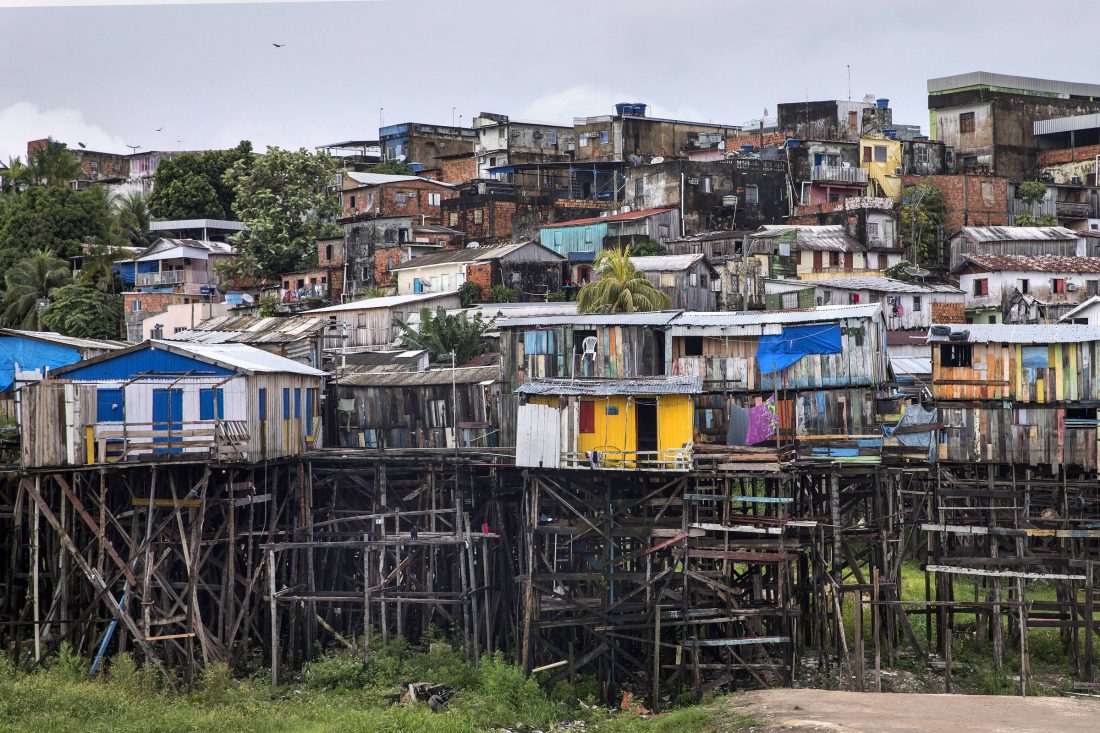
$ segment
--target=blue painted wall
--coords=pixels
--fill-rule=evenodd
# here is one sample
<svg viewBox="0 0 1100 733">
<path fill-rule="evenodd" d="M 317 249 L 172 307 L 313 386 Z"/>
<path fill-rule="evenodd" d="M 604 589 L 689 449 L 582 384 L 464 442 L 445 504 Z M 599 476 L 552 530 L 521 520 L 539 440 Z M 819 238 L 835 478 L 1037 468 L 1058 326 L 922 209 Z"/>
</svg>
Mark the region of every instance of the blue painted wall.
<svg viewBox="0 0 1100 733">
<path fill-rule="evenodd" d="M 75 348 L 14 336 L 0 336 L 0 393 L 10 388 L 14 380 L 15 363 L 19 363 L 21 370 L 32 370 L 47 367 L 52 369 L 70 365 L 80 361 L 80 354 Z"/>
<path fill-rule="evenodd" d="M 603 240 L 607 235 L 608 225 L 605 221 L 581 225 L 546 228 L 540 229 L 540 243 L 560 254 L 565 255 L 574 252 L 597 252 L 602 249 Z"/>
<path fill-rule="evenodd" d="M 155 349 L 151 345 L 143 349 L 104 360 L 100 362 L 77 368 L 62 375 L 65 379 L 93 381 L 123 379 L 129 379 L 139 374 L 175 376 L 190 372 L 195 376 L 231 376 L 237 372 L 222 367 L 206 363 L 190 357 Z"/>
</svg>

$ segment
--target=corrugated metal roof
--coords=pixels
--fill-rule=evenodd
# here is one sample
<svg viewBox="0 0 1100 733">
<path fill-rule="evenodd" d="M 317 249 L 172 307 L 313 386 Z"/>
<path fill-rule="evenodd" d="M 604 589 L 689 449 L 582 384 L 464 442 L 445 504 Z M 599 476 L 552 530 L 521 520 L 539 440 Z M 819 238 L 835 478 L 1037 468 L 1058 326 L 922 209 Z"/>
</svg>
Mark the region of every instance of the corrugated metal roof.
<svg viewBox="0 0 1100 733">
<path fill-rule="evenodd" d="M 148 231 L 173 231 L 193 229 L 214 229 L 232 231 L 248 231 L 248 227 L 243 222 L 227 220 L 211 219 L 184 219 L 178 220 L 151 221 L 148 226 Z"/>
<path fill-rule="evenodd" d="M 865 247 L 857 240 L 846 232 L 843 226 L 837 225 L 764 225 L 760 230 L 750 236 L 750 252 L 761 253 L 770 245 L 764 244 L 769 240 L 794 232 L 796 237 L 796 249 L 851 252 L 865 251 Z"/>
<path fill-rule="evenodd" d="M 451 263 L 478 262 L 492 260 L 506 256 L 529 246 L 544 249 L 554 255 L 558 260 L 565 260 L 563 256 L 537 242 L 531 241 L 524 241 L 515 243 L 448 250 L 419 256 L 389 268 L 393 270 L 409 269 Z"/>
<path fill-rule="evenodd" d="M 1100 273 L 1100 257 L 1084 257 L 1049 255 L 1011 255 L 967 253 L 963 255 L 964 261 L 955 270 L 966 268 L 968 264 L 991 271 L 1012 271 L 1058 273 Z"/>
<path fill-rule="evenodd" d="M 317 316 L 267 317 L 225 315 L 205 320 L 193 328 L 166 336 L 163 340 L 197 343 L 259 343 L 278 344 L 287 343 L 311 337 L 331 323 L 326 316 Z"/>
<path fill-rule="evenodd" d="M 1066 322 L 1077 316 L 1079 313 L 1100 303 L 1100 296 L 1092 296 L 1062 316 L 1059 320 L 1059 322 Z"/>
<path fill-rule="evenodd" d="M 629 221 L 640 219 L 659 214 L 676 210 L 672 208 L 654 208 L 601 217 L 595 217 L 585 218 L 545 225 L 539 228 L 544 229 L 586 225 L 595 223 Z"/>
<path fill-rule="evenodd" d="M 958 233 L 975 242 L 1030 241 L 1044 240 L 1057 241 L 1077 240 L 1080 235 L 1076 232 L 1064 227 L 1030 227 L 989 226 L 985 227 L 963 227 Z"/>
<path fill-rule="evenodd" d="M 200 344 L 159 340 L 151 340 L 154 347 L 190 356 L 251 374 L 258 373 L 291 373 L 309 376 L 325 376 L 326 373 L 300 363 L 245 344 L 230 343 L 222 344 Z"/>
<path fill-rule="evenodd" d="M 519 394 L 554 395 L 604 396 L 630 395 L 699 394 L 702 390 L 702 378 L 690 376 L 660 377 L 662 378 L 555 380 L 551 379 L 527 381 L 516 390 Z"/>
<path fill-rule="evenodd" d="M 912 283 L 885 277 L 866 277 L 856 276 L 854 277 L 828 278 L 808 281 L 797 281 L 801 284 L 851 290 L 864 290 L 877 292 L 925 294 L 937 292 L 962 294 L 961 290 L 950 285 L 939 283 Z"/>
<path fill-rule="evenodd" d="M 1017 76 L 981 71 L 974 71 L 961 74 L 929 79 L 927 83 L 928 93 L 935 94 L 972 86 L 988 86 L 1058 95 L 1062 94 L 1087 97 L 1100 97 L 1100 85 L 1087 83 L 1072 82 Z"/>
<path fill-rule="evenodd" d="M 967 253 L 963 255 L 964 261 L 955 267 L 956 271 L 964 269 L 969 265 L 979 269 L 994 271 L 1030 271 L 1052 273 L 1100 273 L 1100 257 L 1087 257 L 1052 255 L 1012 255 Z"/>
<path fill-rule="evenodd" d="M 1051 119 L 1033 121 L 1033 135 L 1052 134 L 1083 130 L 1090 130 L 1100 127 L 1100 113 L 1060 117 Z"/>
<path fill-rule="evenodd" d="M 413 181 L 424 181 L 450 188 L 454 185 L 445 183 L 435 180 L 413 175 L 397 175 L 349 171 L 344 174 L 358 183 L 367 186 L 371 186 Z"/>
<path fill-rule="evenodd" d="M 670 272 L 687 270 L 704 258 L 703 254 L 686 254 L 684 255 L 669 255 L 651 256 L 631 257 L 630 260 L 637 270 L 644 272 Z"/>
<path fill-rule="evenodd" d="M 332 306 L 304 311 L 302 315 L 306 315 L 390 308 L 420 302 L 427 302 L 432 300 L 446 298 L 458 299 L 457 293 L 452 292 L 446 293 L 436 293 L 397 295 L 368 298 Z"/>
<path fill-rule="evenodd" d="M 234 251 L 232 245 L 221 242 L 181 238 L 158 238 L 154 243 L 140 253 L 136 259 L 141 260 L 161 252 L 178 248 L 185 248 L 204 251 L 214 254 L 230 254 Z"/>
<path fill-rule="evenodd" d="M 852 318 L 871 318 L 881 313 L 881 305 L 877 303 L 854 305 L 837 305 L 819 306 L 812 309 L 781 311 L 683 312 L 673 323 L 674 327 L 689 326 L 720 327 L 728 326 L 732 327 L 754 325 L 808 323 L 830 321 Z"/>
<path fill-rule="evenodd" d="M 583 314 L 556 316 L 529 316 L 498 319 L 497 324 L 500 328 L 531 326 L 583 325 L 622 326 L 666 326 L 680 315 L 681 311 L 657 311 L 651 312 L 608 314 Z"/>
<path fill-rule="evenodd" d="M 930 375 L 932 372 L 932 362 L 931 358 L 917 357 L 890 357 L 891 367 L 896 375 L 921 376 Z"/>
<path fill-rule="evenodd" d="M 948 326 L 952 333 L 966 333 L 968 337 L 954 342 L 961 343 L 998 343 L 1033 344 L 1070 343 L 1100 341 L 1100 325 L 1064 324 L 969 324 Z M 929 331 L 928 341 L 932 343 L 953 342 L 948 335 L 938 335 Z"/>
<path fill-rule="evenodd" d="M 353 372 L 340 377 L 335 382 L 340 385 L 351 386 L 384 387 L 435 386 L 457 384 L 474 384 L 485 381 L 499 381 L 501 377 L 501 370 L 499 365 L 466 368 L 442 369 L 414 372 Z"/>
<path fill-rule="evenodd" d="M 6 328 L 0 329 L 0 335 L 6 335 L 20 337 L 67 346 L 77 349 L 91 349 L 114 350 L 125 348 L 133 345 L 126 342 L 109 340 L 89 339 L 66 336 L 53 332 L 30 331 Z"/>
</svg>

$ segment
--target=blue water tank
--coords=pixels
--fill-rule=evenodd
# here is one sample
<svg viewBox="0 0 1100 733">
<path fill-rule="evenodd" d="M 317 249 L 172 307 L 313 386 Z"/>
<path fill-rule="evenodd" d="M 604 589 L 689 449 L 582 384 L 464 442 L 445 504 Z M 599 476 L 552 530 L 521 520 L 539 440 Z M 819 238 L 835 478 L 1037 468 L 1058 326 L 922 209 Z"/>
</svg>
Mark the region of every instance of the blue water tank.
<svg viewBox="0 0 1100 733">
<path fill-rule="evenodd" d="M 616 115 L 632 114 L 633 105 L 629 103 L 618 103 L 615 105 Z"/>
<path fill-rule="evenodd" d="M 876 106 L 880 109 L 887 109 L 889 106 L 889 98 L 879 98 L 875 100 Z"/>
<path fill-rule="evenodd" d="M 792 137 L 786 139 L 786 147 L 791 148 L 798 147 L 801 143 L 801 139 Z"/>
<path fill-rule="evenodd" d="M 897 130 L 894 128 L 885 128 L 883 132 L 888 139 L 896 139 L 897 135 Z"/>
<path fill-rule="evenodd" d="M 745 154 L 753 152 L 754 148 L 753 144 L 745 144 L 740 146 L 741 154 Z"/>
</svg>

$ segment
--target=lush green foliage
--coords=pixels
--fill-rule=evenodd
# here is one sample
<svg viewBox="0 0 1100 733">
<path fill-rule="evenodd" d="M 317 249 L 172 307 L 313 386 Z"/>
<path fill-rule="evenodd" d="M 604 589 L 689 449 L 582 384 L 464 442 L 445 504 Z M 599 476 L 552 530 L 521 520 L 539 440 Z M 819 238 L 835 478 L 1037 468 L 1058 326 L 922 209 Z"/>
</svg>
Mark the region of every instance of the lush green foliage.
<svg viewBox="0 0 1100 733">
<path fill-rule="evenodd" d="M 1029 212 L 1019 212 L 1014 215 L 1014 226 L 1057 226 L 1058 222 L 1056 216 L 1049 214 L 1043 214 L 1038 217 Z"/>
<path fill-rule="evenodd" d="M 109 206 L 103 190 L 97 186 L 78 191 L 65 187 L 43 187 L 33 186 L 22 192 L 4 195 L 10 200 L 4 205 L 0 225 L 0 271 L 7 270 L 17 260 L 34 250 L 50 250 L 60 257 L 67 258 L 80 254 L 80 243 L 87 241 L 109 241 L 111 219 Z"/>
<path fill-rule="evenodd" d="M 428 349 L 433 361 L 450 361 L 451 352 L 455 354 L 455 364 L 460 365 L 488 350 L 488 344 L 483 340 L 483 335 L 490 325 L 480 314 L 470 319 L 466 313 L 448 314 L 443 308 L 439 308 L 433 313 L 428 307 L 420 310 L 420 321 L 417 328 L 413 328 L 400 319 L 395 318 L 393 323 L 401 329 L 400 337 L 403 343 L 411 349 Z"/>
<path fill-rule="evenodd" d="M 416 175 L 414 169 L 406 162 L 395 160 L 387 160 L 369 168 L 369 172 L 373 173 L 393 175 Z"/>
<path fill-rule="evenodd" d="M 6 326 L 30 330 L 40 330 L 43 322 L 40 318 L 42 314 L 37 305 L 39 299 L 50 297 L 55 291 L 71 281 L 71 273 L 67 262 L 57 257 L 50 250 L 38 250 L 19 261 L 4 274 L 5 290 L 2 303 L 3 311 L 0 320 Z"/>
<path fill-rule="evenodd" d="M 644 241 L 632 245 L 632 255 L 636 257 L 647 256 L 657 256 L 665 254 L 665 248 L 660 243 L 653 241 Z"/>
<path fill-rule="evenodd" d="M 49 329 L 71 337 L 115 339 L 120 338 L 120 324 L 123 314 L 122 295 L 106 293 L 95 287 L 81 283 L 74 283 L 52 291 L 50 304 L 41 314 L 41 323 Z"/>
<path fill-rule="evenodd" d="M 112 235 L 120 244 L 136 247 L 146 247 L 152 243 L 152 238 L 148 234 L 151 217 L 147 199 L 143 194 L 137 191 L 132 191 L 112 199 Z"/>
<path fill-rule="evenodd" d="M 612 249 L 601 250 L 593 266 L 599 278 L 582 287 L 578 296 L 578 311 L 582 313 L 627 313 L 660 310 L 669 306 L 669 298 L 652 284 L 630 261 L 632 250 L 628 247 L 622 250 Z"/>
<path fill-rule="evenodd" d="M 903 191 L 899 217 L 899 225 L 904 251 L 911 256 L 915 255 L 916 262 L 924 267 L 937 268 L 945 263 L 945 256 L 941 249 L 943 234 L 942 229 L 946 216 L 946 204 L 940 191 L 930 183 L 926 181 L 918 185 L 908 187 Z"/>
<path fill-rule="evenodd" d="M 339 230 L 330 220 L 338 214 L 339 201 L 329 186 L 338 168 L 334 158 L 302 149 L 293 152 L 269 146 L 266 154 L 256 159 L 240 159 L 225 173 L 225 181 L 231 184 L 235 195 L 234 212 L 239 220 L 248 225 L 251 232 L 235 237 L 239 255 L 233 264 L 233 274 L 245 277 L 253 276 L 263 280 L 277 279 L 283 273 L 309 266 L 316 258 L 315 244 L 318 239 L 339 235 Z"/>
<path fill-rule="evenodd" d="M 68 150 L 66 145 L 49 138 L 47 144 L 35 150 L 28 158 L 29 180 L 38 185 L 53 186 L 67 186 L 69 182 L 79 178 L 81 171 L 80 166 L 74 155 Z"/>
<path fill-rule="evenodd" d="M 1016 186 L 1015 197 L 1031 205 L 1043 199 L 1047 194 L 1047 184 L 1037 180 L 1031 180 L 1022 182 Z"/>
<path fill-rule="evenodd" d="M 515 290 L 499 283 L 498 285 L 493 285 L 490 291 L 490 300 L 494 303 L 510 303 L 518 301 L 518 295 Z"/>
<path fill-rule="evenodd" d="M 228 171 L 239 166 L 241 174 L 249 169 L 254 159 L 251 142 L 242 141 L 235 148 L 177 155 L 159 162 L 154 178 L 154 187 L 148 202 L 151 213 L 158 219 L 180 219 L 199 218 L 232 219 L 236 194 L 233 180 L 226 177 Z"/>
<path fill-rule="evenodd" d="M 907 270 L 914 267 L 913 263 L 907 260 L 902 260 L 895 265 L 886 269 L 883 274 L 889 278 L 904 281 L 910 281 L 912 277 Z"/>
<path fill-rule="evenodd" d="M 463 307 L 469 307 L 481 301 L 482 292 L 481 287 L 477 284 L 468 280 L 463 282 L 458 291 Z"/>
</svg>

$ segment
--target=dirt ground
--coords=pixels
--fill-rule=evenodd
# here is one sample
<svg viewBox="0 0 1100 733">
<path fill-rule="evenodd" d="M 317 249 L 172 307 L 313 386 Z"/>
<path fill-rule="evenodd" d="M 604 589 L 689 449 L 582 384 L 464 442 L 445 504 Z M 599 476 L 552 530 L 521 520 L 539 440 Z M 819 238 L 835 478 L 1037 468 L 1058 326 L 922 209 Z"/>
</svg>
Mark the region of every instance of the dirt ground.
<svg viewBox="0 0 1100 733">
<path fill-rule="evenodd" d="M 767 721 L 769 733 L 798 733 L 821 732 L 847 733 L 1095 733 L 1100 729 L 1100 701 L 1057 697 L 1021 697 L 930 694 L 862 693 L 808 689 L 774 689 L 753 692 L 731 699 L 729 705 Z"/>
</svg>

